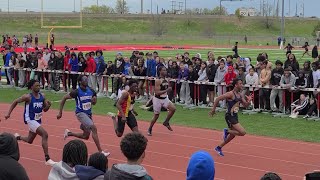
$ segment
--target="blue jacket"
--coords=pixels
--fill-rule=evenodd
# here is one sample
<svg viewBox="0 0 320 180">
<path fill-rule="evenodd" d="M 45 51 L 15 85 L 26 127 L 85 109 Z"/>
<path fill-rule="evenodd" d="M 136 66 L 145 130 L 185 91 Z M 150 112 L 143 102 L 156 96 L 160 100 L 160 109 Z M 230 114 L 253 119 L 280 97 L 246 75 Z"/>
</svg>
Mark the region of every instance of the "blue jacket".
<svg viewBox="0 0 320 180">
<path fill-rule="evenodd" d="M 78 58 L 74 59 L 74 61 L 71 57 L 69 60 L 69 64 L 71 67 L 71 71 L 78 72 L 79 68 L 79 63 L 78 65 L 79 61 L 78 63 Z"/>
<path fill-rule="evenodd" d="M 5 57 L 5 66 L 4 64 L 5 67 L 9 67 L 9 63 L 12 55 L 11 52 L 8 52 Z"/>
<path fill-rule="evenodd" d="M 129 75 L 129 71 L 131 67 L 131 66 L 130 62 L 126 63 L 125 62 L 123 74 L 125 75 Z"/>
<path fill-rule="evenodd" d="M 95 57 L 96 67 L 96 73 L 100 75 L 101 74 L 105 71 L 105 67 L 106 67 L 104 59 L 104 57 L 102 56 L 98 57 Z"/>
<path fill-rule="evenodd" d="M 147 62 L 147 76 L 150 77 L 156 77 L 156 72 L 157 74 L 156 69 L 156 60 L 152 59 L 148 59 Z"/>
</svg>

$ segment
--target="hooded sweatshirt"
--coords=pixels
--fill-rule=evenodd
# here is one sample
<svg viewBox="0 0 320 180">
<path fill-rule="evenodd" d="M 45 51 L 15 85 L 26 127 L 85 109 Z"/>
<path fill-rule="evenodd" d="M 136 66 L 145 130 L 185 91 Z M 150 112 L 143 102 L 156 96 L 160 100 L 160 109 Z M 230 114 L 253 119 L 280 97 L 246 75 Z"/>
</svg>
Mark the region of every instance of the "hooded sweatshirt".
<svg viewBox="0 0 320 180">
<path fill-rule="evenodd" d="M 210 154 L 208 152 L 204 151 L 198 151 L 192 155 L 188 165 L 187 172 L 187 176 L 186 180 L 213 180 L 215 176 L 215 170 L 214 161 Z"/>
<path fill-rule="evenodd" d="M 146 169 L 142 166 L 138 165 L 120 164 L 117 164 L 113 165 L 111 170 L 106 172 L 104 180 L 153 180 L 151 176 L 148 175 Z"/>
<path fill-rule="evenodd" d="M 294 86 L 296 79 L 295 75 L 290 72 L 290 76 L 288 77 L 287 77 L 284 75 L 282 75 L 280 83 L 280 86 L 284 88 L 289 88 L 294 87 Z"/>
<path fill-rule="evenodd" d="M 12 134 L 6 133 L 2 133 L 0 136 L 0 179 L 3 180 L 29 180 L 29 178 L 24 168 L 18 161 L 20 157 L 19 151 L 19 147 L 16 139 Z"/>
<path fill-rule="evenodd" d="M 227 70 L 227 72 L 224 77 L 224 78 L 226 85 L 230 85 L 232 83 L 233 79 L 235 79 L 237 75 L 236 74 L 234 71 L 234 69 L 231 65 L 230 67 L 229 65 L 228 70 L 232 70 L 232 71 L 230 74 Z"/>
<path fill-rule="evenodd" d="M 76 166 L 75 167 L 75 171 L 79 179 L 80 180 L 104 180 L 104 172 L 91 166 L 88 166 L 78 165 Z"/>
<path fill-rule="evenodd" d="M 273 69 L 271 73 L 271 77 L 270 81 L 271 85 L 280 85 L 280 81 L 282 76 L 284 72 L 283 68 L 279 68 L 281 69 Z"/>
<path fill-rule="evenodd" d="M 222 83 L 224 80 L 224 76 L 227 72 L 226 68 L 225 67 L 221 69 L 222 68 L 218 67 L 215 75 L 214 82 L 217 83 Z"/>
<path fill-rule="evenodd" d="M 74 169 L 65 163 L 66 162 L 61 161 L 60 162 L 55 164 L 52 168 L 49 174 L 48 179 L 49 180 L 79 180 L 79 179 Z"/>
</svg>

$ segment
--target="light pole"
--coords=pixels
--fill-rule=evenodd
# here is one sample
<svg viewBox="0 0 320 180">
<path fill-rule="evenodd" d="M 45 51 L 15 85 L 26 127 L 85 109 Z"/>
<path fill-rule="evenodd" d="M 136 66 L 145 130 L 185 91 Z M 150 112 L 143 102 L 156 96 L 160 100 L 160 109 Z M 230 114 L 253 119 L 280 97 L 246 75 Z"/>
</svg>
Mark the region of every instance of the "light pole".
<svg viewBox="0 0 320 180">
<path fill-rule="evenodd" d="M 282 49 L 284 45 L 283 43 L 284 41 L 283 42 L 284 38 L 284 0 L 282 0 L 282 13 L 281 28 L 281 42 L 280 49 Z"/>
</svg>

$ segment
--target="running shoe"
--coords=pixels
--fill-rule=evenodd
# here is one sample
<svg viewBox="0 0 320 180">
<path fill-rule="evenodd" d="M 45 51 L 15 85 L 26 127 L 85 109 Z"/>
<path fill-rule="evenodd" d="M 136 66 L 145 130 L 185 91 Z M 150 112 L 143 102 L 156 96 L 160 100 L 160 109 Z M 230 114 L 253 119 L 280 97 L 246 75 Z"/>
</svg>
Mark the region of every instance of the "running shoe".
<svg viewBox="0 0 320 180">
<path fill-rule="evenodd" d="M 105 155 L 107 158 L 111 153 L 110 152 L 106 152 L 102 151 L 101 153 Z"/>
<path fill-rule="evenodd" d="M 68 135 L 70 131 L 71 130 L 66 129 L 64 133 L 64 140 L 66 140 L 69 135 Z"/>
<path fill-rule="evenodd" d="M 152 129 L 148 129 L 148 134 L 147 132 L 148 136 L 152 136 Z"/>
<path fill-rule="evenodd" d="M 218 146 L 215 148 L 215 150 L 218 154 L 220 156 L 224 156 L 224 155 L 221 148 Z"/>
<path fill-rule="evenodd" d="M 223 133 L 223 140 L 226 141 L 228 136 L 229 135 L 228 130 L 227 128 L 224 128 Z"/>
<path fill-rule="evenodd" d="M 45 165 L 50 166 L 54 166 L 57 162 L 52 161 L 54 160 L 49 159 L 49 160 L 45 162 Z"/>
<path fill-rule="evenodd" d="M 169 123 L 165 123 L 164 121 L 163 125 L 166 127 L 167 127 L 168 130 L 173 131 L 173 130 L 170 125 Z"/>
</svg>

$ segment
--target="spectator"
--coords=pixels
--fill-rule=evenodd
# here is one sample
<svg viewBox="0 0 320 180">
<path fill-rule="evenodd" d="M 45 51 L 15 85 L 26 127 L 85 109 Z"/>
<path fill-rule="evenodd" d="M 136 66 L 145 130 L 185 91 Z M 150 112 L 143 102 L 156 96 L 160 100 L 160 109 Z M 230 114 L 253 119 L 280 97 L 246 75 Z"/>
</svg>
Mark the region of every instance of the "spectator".
<svg viewBox="0 0 320 180">
<path fill-rule="evenodd" d="M 87 148 L 84 142 L 80 140 L 71 140 L 64 146 L 63 153 L 62 161 L 61 161 L 53 166 L 49 174 L 48 179 L 49 180 L 77 180 L 80 178 L 78 178 L 74 168 L 77 165 L 86 165 L 87 163 L 88 155 Z"/>
<path fill-rule="evenodd" d="M 218 66 L 214 64 L 214 60 L 215 61 L 213 57 L 209 57 L 208 60 L 207 74 L 209 82 L 214 82 L 215 77 L 217 70 Z M 213 106 L 214 99 L 215 93 L 215 86 L 213 85 L 208 85 L 208 90 L 209 102 L 208 106 L 211 107 Z"/>
<path fill-rule="evenodd" d="M 5 180 L 29 180 L 29 178 L 23 166 L 18 162 L 20 157 L 20 155 L 18 143 L 16 139 L 12 134 L 7 133 L 3 132 L 5 133 L 0 134 L 0 179 Z"/>
<path fill-rule="evenodd" d="M 92 56 L 91 57 L 91 53 L 87 53 L 85 54 L 86 62 L 86 67 L 85 72 L 90 73 L 95 73 L 96 71 L 96 64 Z M 90 87 L 94 90 L 96 91 L 96 76 L 91 74 L 92 75 L 89 75 L 88 83 L 89 87 Z"/>
<path fill-rule="evenodd" d="M 207 86 L 203 84 L 200 84 L 200 94 L 199 101 L 200 101 L 199 105 L 206 105 L 207 103 Z M 197 81 L 201 82 L 205 82 L 207 81 L 207 77 L 206 70 L 207 66 L 206 62 L 202 62 L 201 64 L 201 68 L 198 73 L 199 77 Z"/>
<path fill-rule="evenodd" d="M 281 179 L 276 173 L 270 172 L 268 173 L 266 173 L 263 177 L 262 176 L 260 180 L 281 180 Z"/>
<path fill-rule="evenodd" d="M 254 68 L 252 68 L 248 71 L 250 72 L 246 75 L 246 84 L 249 85 L 254 86 L 258 86 L 259 84 L 259 79 L 258 75 L 254 70 Z M 253 91 L 254 98 L 253 100 L 254 104 L 254 108 L 258 108 L 259 106 L 259 89 L 254 87 L 250 87 L 248 88 L 249 92 L 246 92 L 247 96 L 251 90 L 252 93 Z"/>
<path fill-rule="evenodd" d="M 114 73 L 115 77 L 113 79 L 113 88 L 112 92 L 113 92 L 110 98 L 113 99 L 117 97 L 117 92 L 119 88 L 119 82 L 120 84 L 119 76 L 123 73 L 124 69 L 124 67 L 125 63 L 121 52 L 119 52 L 116 54 L 116 58 L 114 63 L 115 67 L 115 69 Z"/>
<path fill-rule="evenodd" d="M 320 172 L 319 172 L 315 171 L 317 172 L 307 173 L 305 176 L 305 180 L 316 180 L 320 179 Z"/>
<path fill-rule="evenodd" d="M 307 79 L 307 87 L 313 87 L 311 86 L 313 83 L 312 84 L 313 80 L 311 67 L 311 65 L 310 61 L 306 61 L 303 66 L 303 69 L 302 70 L 306 79 Z"/>
<path fill-rule="evenodd" d="M 148 140 L 141 134 L 136 132 L 133 132 L 128 134 L 122 139 L 120 144 L 121 150 L 124 155 L 127 159 L 127 163 L 123 164 L 115 164 L 113 165 L 111 170 L 107 171 L 105 175 L 105 180 L 137 180 L 135 179 L 144 180 L 152 180 L 152 177 L 148 175 L 148 174 L 146 170 L 141 164 L 143 160 L 145 157 L 145 152 L 147 145 Z"/>
<path fill-rule="evenodd" d="M 188 166 L 187 171 L 187 176 L 186 180 L 214 180 L 215 174 L 215 168 L 214 161 L 212 157 L 208 152 L 204 151 L 198 151 L 191 156 Z"/>
<path fill-rule="evenodd" d="M 181 85 L 180 90 L 180 103 L 183 104 L 190 104 L 191 102 L 190 92 L 190 88 L 188 83 L 189 69 L 186 67 L 184 62 L 180 62 L 179 67 L 180 65 L 180 68 L 178 78 L 178 83 Z M 182 80 L 185 82 L 180 82 Z"/>
<path fill-rule="evenodd" d="M 88 162 L 88 166 L 80 165 L 76 165 L 75 167 L 75 171 L 79 179 L 80 180 L 104 180 L 104 174 L 106 173 L 108 160 L 106 156 L 102 153 L 100 153 L 99 152 L 91 155 Z"/>
<path fill-rule="evenodd" d="M 284 90 L 285 94 L 285 101 L 286 111 L 289 112 L 289 110 L 291 99 L 291 88 L 295 86 L 294 85 L 296 80 L 295 76 L 294 76 L 289 69 L 285 69 L 280 81 L 280 86 L 286 90 Z"/>
<path fill-rule="evenodd" d="M 236 74 L 234 71 L 234 70 L 233 66 L 229 66 L 227 70 L 227 72 L 224 76 L 224 80 L 226 84 L 227 91 L 230 91 L 232 84 L 233 79 L 235 79 L 237 75 Z"/>
<path fill-rule="evenodd" d="M 283 67 L 282 69 L 283 63 L 279 60 L 277 60 L 275 64 L 276 64 L 276 68 L 272 70 L 271 75 L 270 83 L 272 87 L 270 98 L 270 103 L 271 109 L 273 112 L 282 111 L 283 109 L 283 91 L 280 89 L 277 88 L 280 86 L 280 81 L 282 76 L 284 72 Z M 279 109 L 276 109 L 275 103 L 276 101 L 276 97 L 280 98 L 279 99 Z"/>
<path fill-rule="evenodd" d="M 301 94 L 299 99 L 292 103 L 291 106 L 291 115 L 289 117 L 293 118 L 297 118 L 298 115 L 306 115 L 308 111 L 309 107 L 309 101 L 305 94 Z"/>
<path fill-rule="evenodd" d="M 146 75 L 146 68 L 145 68 L 143 63 L 144 63 L 142 59 L 139 59 L 138 62 L 138 66 L 135 67 L 134 71 L 134 75 L 136 76 L 145 77 Z M 144 88 L 143 86 L 145 81 L 146 80 L 142 79 L 140 80 L 139 81 L 138 89 L 139 99 L 138 97 L 137 101 L 146 100 L 145 96 L 144 95 Z"/>
<path fill-rule="evenodd" d="M 214 79 L 214 81 L 217 85 L 217 96 L 219 96 L 226 92 L 226 86 L 220 84 L 224 82 L 224 76 L 227 72 L 226 68 L 225 67 L 225 60 L 226 59 L 222 58 L 219 63 L 219 67 L 217 69 Z M 220 103 L 220 107 L 225 107 L 225 101 L 221 102 Z"/>
<path fill-rule="evenodd" d="M 312 50 L 312 57 L 314 61 L 314 62 L 318 60 L 318 55 L 319 57 L 317 45 L 315 45 Z"/>
<path fill-rule="evenodd" d="M 260 83 L 263 88 L 260 89 L 259 96 L 260 108 L 263 109 L 270 110 L 270 89 L 268 89 L 269 87 L 271 76 L 271 70 L 268 68 L 267 67 L 268 61 L 264 60 L 261 65 L 260 68 L 262 69 L 260 75 L 259 80 L 260 78 Z"/>
<path fill-rule="evenodd" d="M 96 56 L 95 60 L 96 64 L 96 71 L 97 79 L 99 87 L 99 91 L 97 95 L 99 97 L 103 96 L 104 87 L 106 80 L 102 77 L 103 73 L 105 70 L 106 65 L 105 64 L 103 53 L 101 50 L 97 50 L 96 52 Z"/>
<path fill-rule="evenodd" d="M 68 64 L 70 70 L 69 73 L 69 80 L 68 85 L 70 88 L 70 83 L 72 84 L 72 88 L 74 91 L 77 87 L 77 84 L 78 74 L 75 73 L 78 73 L 79 67 L 79 61 L 77 55 L 74 53 L 72 53 L 70 58 Z"/>
<path fill-rule="evenodd" d="M 64 57 L 61 52 L 56 52 L 56 63 L 55 70 L 62 71 L 64 68 Z M 65 84 L 65 80 L 64 75 L 63 75 L 59 73 L 55 73 L 54 76 L 55 76 L 55 80 L 54 89 L 55 91 L 59 91 L 60 89 L 60 81 L 62 78 L 64 86 Z"/>
<path fill-rule="evenodd" d="M 284 64 L 284 69 L 291 67 L 292 68 L 292 72 L 294 75 L 298 75 L 297 74 L 299 70 L 299 63 L 298 63 L 294 54 L 288 54 L 288 57 Z"/>
</svg>

